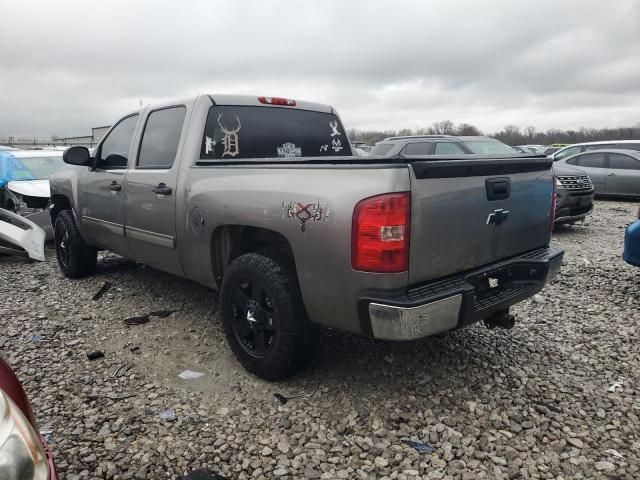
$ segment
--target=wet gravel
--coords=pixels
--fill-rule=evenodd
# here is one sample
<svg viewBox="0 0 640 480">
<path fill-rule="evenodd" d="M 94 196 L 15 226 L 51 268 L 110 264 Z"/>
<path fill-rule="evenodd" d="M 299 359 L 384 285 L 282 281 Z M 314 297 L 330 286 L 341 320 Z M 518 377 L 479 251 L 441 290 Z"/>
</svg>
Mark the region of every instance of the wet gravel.
<svg viewBox="0 0 640 480">
<path fill-rule="evenodd" d="M 624 228 L 637 211 L 637 203 L 598 200 L 595 213 L 585 225 L 558 228 L 553 239 L 567 250 L 561 275 L 539 295 L 515 307 L 518 321 L 514 330 L 489 330 L 480 324 L 448 335 L 409 343 L 382 343 L 336 332 L 325 332 L 322 352 L 310 370 L 284 383 L 266 383 L 245 373 L 233 359 L 224 341 L 213 291 L 109 254 L 102 255 L 96 276 L 75 282 L 61 277 L 50 248 L 46 264 L 0 257 L 0 337 L 5 337 L 0 353 L 16 370 L 32 400 L 41 429 L 47 432 L 63 479 L 176 479 L 192 469 L 204 468 L 227 479 L 303 478 L 426 479 L 535 478 L 640 478 L 640 355 L 638 326 L 640 322 L 640 271 L 625 264 L 620 258 Z M 183 380 L 178 375 L 186 369 L 205 374 L 198 379 Z M 86 352 L 102 351 L 105 357 L 90 361 Z M 402 441 L 420 442 L 427 451 L 420 452 Z M 100 299 L 91 300 L 107 281 L 111 284 Z M 135 316 L 146 320 L 123 321 Z"/>
</svg>

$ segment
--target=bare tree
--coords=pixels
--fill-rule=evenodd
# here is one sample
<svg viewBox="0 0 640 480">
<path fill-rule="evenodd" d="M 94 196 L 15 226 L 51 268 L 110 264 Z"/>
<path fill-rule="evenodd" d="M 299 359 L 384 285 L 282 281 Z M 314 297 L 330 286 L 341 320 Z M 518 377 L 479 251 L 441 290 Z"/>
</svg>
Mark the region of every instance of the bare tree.
<svg viewBox="0 0 640 480">
<path fill-rule="evenodd" d="M 478 128 L 473 125 L 466 123 L 460 123 L 455 129 L 455 135 L 466 136 L 473 136 L 482 135 L 482 132 Z"/>
<path fill-rule="evenodd" d="M 606 128 L 599 129 L 582 127 L 578 129 L 562 130 L 555 128 L 549 129 L 545 132 L 537 131 L 536 126 L 528 126 L 523 129 L 516 125 L 507 125 L 502 130 L 490 135 L 510 145 L 517 145 L 529 143 L 548 145 L 555 143 L 576 143 L 593 141 L 612 140 L 635 139 L 640 141 L 640 121 L 630 127 Z M 349 138 L 353 140 L 364 141 L 371 145 L 388 137 L 403 135 L 449 134 L 454 135 L 481 135 L 481 131 L 473 125 L 466 123 L 454 124 L 451 120 L 438 121 L 428 127 L 405 128 L 398 131 L 389 130 L 383 131 L 362 131 L 354 129 L 349 129 Z"/>
<path fill-rule="evenodd" d="M 449 135 L 454 135 L 454 123 L 450 120 L 444 120 L 438 121 L 433 123 L 434 134 Z"/>
<path fill-rule="evenodd" d="M 536 127 L 534 126 L 528 126 L 524 128 L 524 133 L 528 140 L 531 141 L 533 140 L 536 134 Z"/>
</svg>

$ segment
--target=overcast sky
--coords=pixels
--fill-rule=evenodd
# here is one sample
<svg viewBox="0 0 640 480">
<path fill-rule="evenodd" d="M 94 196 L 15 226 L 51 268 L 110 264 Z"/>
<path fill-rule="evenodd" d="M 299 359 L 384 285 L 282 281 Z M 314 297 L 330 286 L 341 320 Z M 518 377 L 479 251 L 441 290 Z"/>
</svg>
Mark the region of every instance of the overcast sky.
<svg viewBox="0 0 640 480">
<path fill-rule="evenodd" d="M 560 1 L 556 0 L 516 1 L 301 1 L 90 1 L 0 0 L 0 135 L 90 135 L 90 127 L 108 124 L 143 103 L 201 93 L 240 93 L 291 97 L 332 104 L 338 109 L 347 128 L 390 129 L 421 127 L 443 119 L 472 123 L 485 132 L 497 131 L 507 124 L 534 125 L 540 129 L 631 125 L 640 122 L 640 1 Z"/>
</svg>

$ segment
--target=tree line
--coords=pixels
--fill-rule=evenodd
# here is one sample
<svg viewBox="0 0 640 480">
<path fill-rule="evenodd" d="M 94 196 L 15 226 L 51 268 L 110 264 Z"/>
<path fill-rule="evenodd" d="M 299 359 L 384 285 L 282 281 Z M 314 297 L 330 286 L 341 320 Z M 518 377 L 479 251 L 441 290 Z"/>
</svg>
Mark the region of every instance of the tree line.
<svg viewBox="0 0 640 480">
<path fill-rule="evenodd" d="M 518 145 L 531 144 L 549 145 L 555 143 L 562 143 L 569 144 L 594 141 L 640 139 L 640 122 L 630 127 L 604 128 L 590 128 L 582 127 L 576 130 L 549 129 L 545 131 L 539 131 L 533 126 L 522 127 L 515 125 L 508 125 L 498 132 L 487 134 L 509 145 Z M 483 132 L 473 125 L 466 123 L 455 123 L 449 120 L 434 122 L 430 127 L 422 128 L 378 131 L 372 130 L 349 129 L 348 134 L 350 139 L 354 141 L 364 141 L 370 146 L 387 137 L 413 135 L 457 135 L 461 136 L 470 135 L 483 135 Z"/>
</svg>

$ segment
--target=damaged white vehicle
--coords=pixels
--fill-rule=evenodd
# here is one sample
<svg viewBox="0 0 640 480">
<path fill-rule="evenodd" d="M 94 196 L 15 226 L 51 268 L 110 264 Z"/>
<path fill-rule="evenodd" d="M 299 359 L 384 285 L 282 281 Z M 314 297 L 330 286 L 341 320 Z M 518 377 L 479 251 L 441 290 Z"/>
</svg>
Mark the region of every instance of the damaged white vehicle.
<svg viewBox="0 0 640 480">
<path fill-rule="evenodd" d="M 44 150 L 0 151 L 0 208 L 27 218 L 45 231 L 47 240 L 53 239 L 53 233 L 49 213 L 50 198 L 49 181 L 50 176 L 65 165 L 62 159 L 63 151 Z"/>
<path fill-rule="evenodd" d="M 36 260 L 45 261 L 44 247 L 46 234 L 44 230 L 33 222 L 16 214 L 0 208 L 0 254 L 8 255 L 23 256 Z"/>
</svg>

